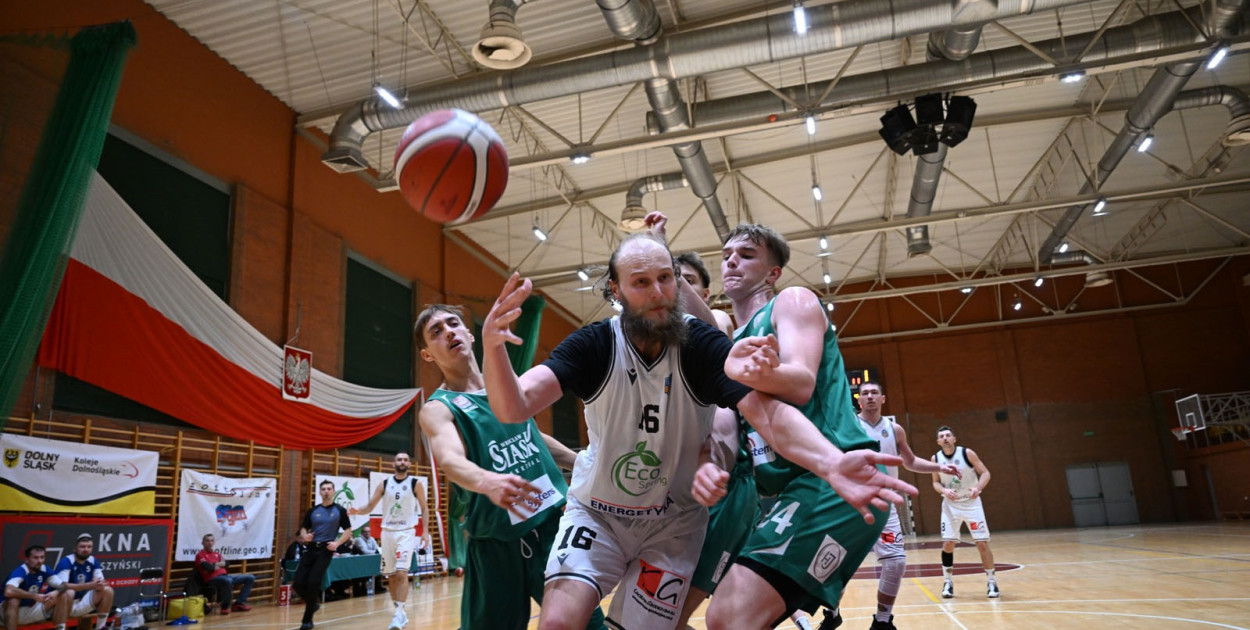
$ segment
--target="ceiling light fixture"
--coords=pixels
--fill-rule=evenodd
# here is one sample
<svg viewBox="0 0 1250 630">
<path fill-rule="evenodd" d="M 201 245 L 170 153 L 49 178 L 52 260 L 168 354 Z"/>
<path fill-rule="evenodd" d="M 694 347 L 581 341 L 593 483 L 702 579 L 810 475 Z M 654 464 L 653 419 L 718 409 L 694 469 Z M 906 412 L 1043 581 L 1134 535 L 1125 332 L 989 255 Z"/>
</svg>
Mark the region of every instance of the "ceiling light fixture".
<svg viewBox="0 0 1250 630">
<path fill-rule="evenodd" d="M 532 228 L 532 231 L 536 239 L 541 242 L 544 242 L 548 240 L 548 234 L 541 228 L 535 223 Z"/>
<path fill-rule="evenodd" d="M 1034 284 L 1035 287 L 1039 287 L 1043 286 L 1044 280 L 1043 278 L 1039 276 L 1035 279 Z"/>
<path fill-rule="evenodd" d="M 821 251 L 827 251 L 828 247 L 828 241 L 827 237 L 822 235 L 819 239 L 818 243 Z"/>
<path fill-rule="evenodd" d="M 1153 142 L 1153 134 L 1147 133 L 1142 139 L 1138 145 L 1137 150 L 1138 153 L 1143 153 L 1147 151 Z"/>
<path fill-rule="evenodd" d="M 1020 311 L 1022 308 L 1022 302 L 1017 298 L 1016 302 L 1014 303 L 1012 307 L 1014 311 Z"/>
<path fill-rule="evenodd" d="M 964 287 L 960 289 L 961 293 L 965 294 L 969 294 L 973 291 L 973 287 Z"/>
<path fill-rule="evenodd" d="M 1060 75 L 1059 80 L 1063 83 L 1071 84 L 1081 81 L 1086 75 L 1085 71 L 1081 70 L 1071 71 Z"/>
<path fill-rule="evenodd" d="M 1066 253 L 1069 249 L 1069 245 L 1066 241 L 1059 246 L 1058 251 L 1060 253 Z"/>
<path fill-rule="evenodd" d="M 833 303 L 831 302 L 826 302 L 826 310 L 829 312 L 833 312 L 835 307 Z"/>
<path fill-rule="evenodd" d="M 827 272 L 825 272 L 822 277 L 824 284 L 828 285 L 829 284 L 831 283 L 832 279 L 831 275 Z"/>
<path fill-rule="evenodd" d="M 814 116 L 810 114 L 805 117 L 806 130 L 809 136 L 815 135 L 816 131 L 816 120 Z"/>
<path fill-rule="evenodd" d="M 377 95 L 392 108 L 397 109 L 402 108 L 402 103 L 396 96 L 380 84 L 374 84 L 374 90 Z"/>
<path fill-rule="evenodd" d="M 822 201 L 823 195 L 821 188 L 817 183 L 812 186 L 812 192 L 813 198 L 817 201 Z"/>
<path fill-rule="evenodd" d="M 589 275 L 586 269 L 584 267 L 577 270 L 577 275 L 579 279 L 583 282 L 589 280 Z"/>
<path fill-rule="evenodd" d="M 808 31 L 808 26 L 805 11 L 803 6 L 801 0 L 794 0 L 793 7 L 794 29 L 796 34 L 803 35 Z"/>
<path fill-rule="evenodd" d="M 1214 69 L 1220 65 L 1227 55 L 1229 48 L 1228 44 L 1222 42 L 1216 49 L 1206 64 L 1206 68 L 1210 70 Z"/>
<path fill-rule="evenodd" d="M 1103 216 L 1107 214 L 1106 210 L 1107 201 L 1105 197 L 1100 197 L 1094 205 L 1093 210 L 1093 216 Z"/>
<path fill-rule="evenodd" d="M 580 150 L 573 153 L 570 157 L 571 164 L 580 165 L 589 162 L 591 158 L 591 154 L 588 151 Z"/>
</svg>

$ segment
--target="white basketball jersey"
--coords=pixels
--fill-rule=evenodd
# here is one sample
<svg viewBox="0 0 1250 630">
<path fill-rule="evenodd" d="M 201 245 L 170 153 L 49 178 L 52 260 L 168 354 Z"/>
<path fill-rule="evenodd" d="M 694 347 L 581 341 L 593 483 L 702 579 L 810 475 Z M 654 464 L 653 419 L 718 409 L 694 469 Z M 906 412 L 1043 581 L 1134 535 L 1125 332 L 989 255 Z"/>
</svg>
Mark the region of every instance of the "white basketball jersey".
<svg viewBox="0 0 1250 630">
<path fill-rule="evenodd" d="M 410 530 L 416 526 L 421 515 L 421 506 L 414 493 L 414 487 L 417 482 L 415 476 L 409 475 L 401 481 L 392 476 L 386 478 L 382 500 L 382 518 L 381 527 L 385 530 Z"/>
<path fill-rule="evenodd" d="M 894 420 L 894 416 L 882 416 L 876 425 L 871 424 L 862 417 L 857 415 L 860 425 L 868 435 L 879 442 L 881 454 L 898 455 L 899 453 L 896 438 Z M 887 466 L 886 470 L 889 475 L 898 478 L 898 466 Z"/>
<path fill-rule="evenodd" d="M 585 414 L 589 437 L 589 448 L 577 458 L 570 491 L 583 505 L 607 514 L 635 518 L 656 518 L 698 506 L 691 494 L 692 481 L 699 464 L 699 453 L 710 432 L 715 407 L 701 404 L 689 391 L 681 371 L 681 347 L 669 345 L 650 366 L 634 349 L 624 336 L 618 316 L 610 320 L 613 337 L 613 362 L 599 391 L 585 402 Z"/>
<path fill-rule="evenodd" d="M 945 474 L 939 474 L 941 485 L 956 492 L 958 502 L 971 499 L 971 490 L 978 483 L 979 477 L 975 470 L 968 462 L 964 447 L 957 446 L 953 454 L 948 458 L 940 449 L 936 454 L 936 460 L 939 465 L 954 464 L 959 468 L 961 478 Z"/>
</svg>

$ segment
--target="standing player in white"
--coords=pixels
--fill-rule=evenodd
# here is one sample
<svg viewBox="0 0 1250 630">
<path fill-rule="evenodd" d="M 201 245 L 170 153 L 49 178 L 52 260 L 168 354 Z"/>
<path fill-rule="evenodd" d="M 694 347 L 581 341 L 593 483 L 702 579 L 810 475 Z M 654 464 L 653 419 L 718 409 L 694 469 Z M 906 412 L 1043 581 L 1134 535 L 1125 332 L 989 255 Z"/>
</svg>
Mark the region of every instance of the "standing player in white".
<svg viewBox="0 0 1250 630">
<path fill-rule="evenodd" d="M 979 552 L 987 578 L 987 598 L 998 598 L 1000 593 L 996 580 L 993 555 L 989 546 L 990 534 L 985 518 L 980 496 L 991 479 L 991 474 L 975 452 L 964 447 L 957 447 L 955 434 L 949 426 L 940 426 L 937 433 L 937 442 L 941 449 L 932 460 L 944 466 L 953 465 L 959 469 L 961 476 L 933 473 L 933 487 L 943 498 L 941 522 L 941 532 L 944 543 L 941 559 L 945 581 L 942 591 L 943 598 L 953 598 L 953 552 L 958 541 L 962 524 L 966 524 Z M 973 485 L 967 482 L 973 479 L 977 480 Z"/>
<path fill-rule="evenodd" d="M 405 627 L 408 621 L 405 607 L 409 589 L 408 576 L 417 547 L 415 530 L 426 504 L 426 491 L 409 472 L 411 465 L 409 455 L 403 451 L 395 455 L 393 462 L 394 474 L 376 488 L 368 504 L 360 508 L 350 508 L 349 515 L 369 514 L 378 503 L 382 501 L 381 542 L 382 574 L 388 575 L 388 588 L 395 610 L 389 629 L 394 630 Z M 430 545 L 428 529 L 423 537 L 422 550 Z"/>
<path fill-rule="evenodd" d="M 880 443 L 880 453 L 899 456 L 907 470 L 919 473 L 942 473 L 958 477 L 960 473 L 954 465 L 942 465 L 917 457 L 910 447 L 904 430 L 895 420 L 894 416 L 882 416 L 882 410 L 886 399 L 880 384 L 867 380 L 858 388 L 860 411 L 857 416 L 865 432 Z M 906 566 L 906 555 L 898 510 L 892 505 L 886 525 L 873 549 L 881 568 L 877 598 L 878 604 L 870 630 L 895 630 L 892 612 Z M 836 608 L 831 614 L 828 610 L 818 630 L 832 630 L 842 623 L 840 612 Z M 887 465 L 887 473 L 893 477 L 898 478 L 898 467 Z"/>
</svg>

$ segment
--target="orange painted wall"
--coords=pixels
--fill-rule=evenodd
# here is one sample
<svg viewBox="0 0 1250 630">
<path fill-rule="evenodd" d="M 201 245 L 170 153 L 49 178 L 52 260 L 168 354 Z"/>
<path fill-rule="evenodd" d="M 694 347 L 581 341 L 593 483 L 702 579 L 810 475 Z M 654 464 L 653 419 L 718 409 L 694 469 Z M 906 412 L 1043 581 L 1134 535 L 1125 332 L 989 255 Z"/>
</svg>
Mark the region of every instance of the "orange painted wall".
<svg viewBox="0 0 1250 630">
<path fill-rule="evenodd" d="M 1058 318 L 1052 323 L 995 326 L 967 332 L 903 336 L 893 340 L 851 342 L 842 347 L 847 368 L 876 368 L 886 390 L 886 413 L 894 414 L 908 431 L 914 451 L 927 458 L 936 451 L 936 427 L 950 424 L 961 442 L 977 452 L 994 475 L 984 497 L 991 530 L 1069 526 L 1073 524 L 1064 468 L 1077 463 L 1123 461 L 1129 463 L 1141 520 L 1153 522 L 1213 516 L 1205 485 L 1192 482 L 1185 490 L 1172 487 L 1171 470 L 1194 468 L 1193 459 L 1210 460 L 1224 502 L 1235 503 L 1250 494 L 1239 480 L 1250 478 L 1250 451 L 1236 449 L 1217 458 L 1178 448 L 1167 428 L 1176 425 L 1173 408 L 1175 398 L 1193 393 L 1209 394 L 1250 390 L 1250 290 L 1242 285 L 1242 277 L 1250 271 L 1250 259 L 1243 257 L 1226 266 L 1188 305 L 1084 318 Z M 847 305 L 840 305 L 839 333 L 877 334 L 916 324 L 917 311 L 901 299 L 867 301 L 851 319 Z M 1194 287 L 1215 268 L 1215 263 L 1200 262 L 1142 272 L 1164 288 Z M 937 532 L 941 503 L 928 477 L 902 473 L 920 488 L 915 518 L 920 532 Z M 1147 301 L 1142 282 L 1129 283 L 1114 290 L 1081 298 L 1088 309 L 1120 299 L 1126 306 Z M 977 291 L 985 296 L 970 302 L 960 314 L 969 321 L 991 319 L 999 305 L 993 291 Z M 957 292 L 940 295 L 954 305 Z M 938 294 L 931 294 L 926 306 L 934 308 Z M 1070 286 L 1060 286 L 1056 291 L 1076 291 Z"/>
</svg>

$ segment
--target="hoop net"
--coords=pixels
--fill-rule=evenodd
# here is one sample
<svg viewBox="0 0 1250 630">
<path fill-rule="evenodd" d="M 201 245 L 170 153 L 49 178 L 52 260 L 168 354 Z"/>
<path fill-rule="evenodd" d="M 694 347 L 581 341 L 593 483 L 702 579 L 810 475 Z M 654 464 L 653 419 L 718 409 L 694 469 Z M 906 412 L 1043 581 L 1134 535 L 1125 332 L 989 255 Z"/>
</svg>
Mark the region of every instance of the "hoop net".
<svg viewBox="0 0 1250 630">
<path fill-rule="evenodd" d="M 1171 428 L 1171 432 L 1178 441 L 1185 441 L 1189 434 L 1193 432 L 1192 428 L 1185 426 L 1175 427 Z"/>
</svg>

